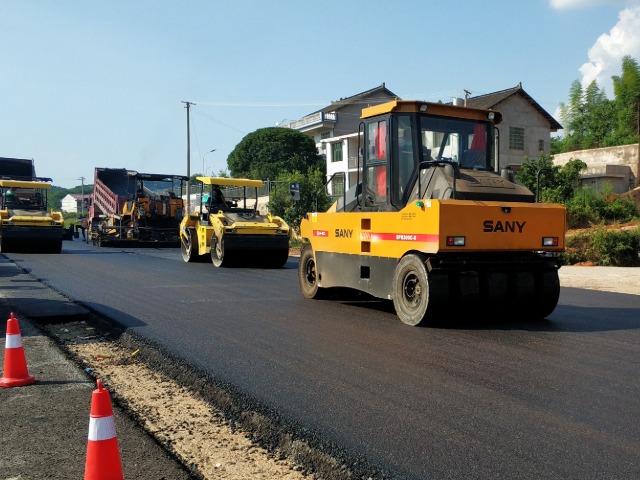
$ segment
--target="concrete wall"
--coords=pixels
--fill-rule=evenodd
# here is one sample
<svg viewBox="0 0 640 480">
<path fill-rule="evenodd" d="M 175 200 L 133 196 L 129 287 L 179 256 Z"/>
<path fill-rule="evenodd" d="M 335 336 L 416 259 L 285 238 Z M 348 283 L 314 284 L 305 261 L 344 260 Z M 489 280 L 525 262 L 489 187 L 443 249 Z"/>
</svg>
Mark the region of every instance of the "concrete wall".
<svg viewBox="0 0 640 480">
<path fill-rule="evenodd" d="M 586 163 L 589 168 L 581 174 L 583 185 L 595 185 L 597 189 L 603 182 L 607 181 L 613 185 L 615 193 L 623 193 L 639 185 L 639 144 L 576 151 L 553 155 L 553 164 L 562 166 L 572 159 L 578 159 Z"/>
</svg>

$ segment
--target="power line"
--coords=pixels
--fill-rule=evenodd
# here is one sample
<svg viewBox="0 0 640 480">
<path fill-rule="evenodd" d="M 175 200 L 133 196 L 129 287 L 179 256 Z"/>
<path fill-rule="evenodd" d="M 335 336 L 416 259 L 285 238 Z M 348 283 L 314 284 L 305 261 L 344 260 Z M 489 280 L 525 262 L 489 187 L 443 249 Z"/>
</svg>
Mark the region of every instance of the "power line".
<svg viewBox="0 0 640 480">
<path fill-rule="evenodd" d="M 217 119 L 210 115 L 205 113 L 198 109 L 193 108 L 195 109 L 192 110 L 199 115 L 200 115 L 212 121 L 220 124 L 226 127 L 244 135 L 248 133 L 244 131 L 225 123 Z"/>
</svg>

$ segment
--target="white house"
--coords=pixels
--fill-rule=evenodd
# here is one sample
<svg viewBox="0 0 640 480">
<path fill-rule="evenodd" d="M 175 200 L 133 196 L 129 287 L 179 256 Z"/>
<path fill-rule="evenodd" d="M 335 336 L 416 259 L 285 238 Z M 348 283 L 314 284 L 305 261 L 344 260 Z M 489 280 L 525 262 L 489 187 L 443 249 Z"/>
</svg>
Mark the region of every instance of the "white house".
<svg viewBox="0 0 640 480">
<path fill-rule="evenodd" d="M 83 196 L 82 194 L 67 194 L 61 201 L 61 211 L 67 213 L 81 213 L 83 210 L 86 214 L 91 203 L 91 197 L 88 193 Z M 84 200 L 84 206 L 82 205 Z"/>
</svg>

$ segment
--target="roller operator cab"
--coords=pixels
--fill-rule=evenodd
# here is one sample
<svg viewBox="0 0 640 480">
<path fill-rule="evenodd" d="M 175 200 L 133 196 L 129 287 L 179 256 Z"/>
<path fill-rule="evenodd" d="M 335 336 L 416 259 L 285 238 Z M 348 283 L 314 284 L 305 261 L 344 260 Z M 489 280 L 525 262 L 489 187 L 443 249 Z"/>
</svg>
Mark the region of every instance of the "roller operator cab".
<svg viewBox="0 0 640 480">
<path fill-rule="evenodd" d="M 559 296 L 559 254 L 564 251 L 566 215 L 563 205 L 536 203 L 534 193 L 514 181 L 513 173 L 500 169 L 497 161 L 499 112 L 473 108 L 424 102 L 397 100 L 364 109 L 362 113 L 360 158 L 362 163 L 355 186 L 347 191 L 324 213 L 307 213 L 300 228 L 304 243 L 299 264 L 299 283 L 304 297 L 317 299 L 334 287 L 345 287 L 368 293 L 374 297 L 391 300 L 400 319 L 408 326 L 458 312 L 486 312 L 490 315 L 505 313 L 542 319 L 555 310 Z"/>
<path fill-rule="evenodd" d="M 239 266 L 277 268 L 283 267 L 287 262 L 289 250 L 290 227 L 281 217 L 261 212 L 258 207 L 259 191 L 264 185 L 262 180 L 239 178 L 213 177 L 195 177 L 200 186 L 200 202 L 196 210 L 183 218 L 180 227 L 182 257 L 185 262 L 211 261 L 215 267 Z"/>
</svg>

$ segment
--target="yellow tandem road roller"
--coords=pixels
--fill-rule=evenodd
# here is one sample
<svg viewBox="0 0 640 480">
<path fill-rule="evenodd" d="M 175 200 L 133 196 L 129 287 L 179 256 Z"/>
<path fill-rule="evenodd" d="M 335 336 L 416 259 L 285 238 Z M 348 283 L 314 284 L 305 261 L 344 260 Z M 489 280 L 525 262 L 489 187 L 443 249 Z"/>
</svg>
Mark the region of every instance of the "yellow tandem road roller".
<svg viewBox="0 0 640 480">
<path fill-rule="evenodd" d="M 281 218 L 268 213 L 261 213 L 258 208 L 258 189 L 264 186 L 263 180 L 219 177 L 195 177 L 200 184 L 199 203 L 195 211 L 184 217 L 180 226 L 182 257 L 185 262 L 204 261 L 211 261 L 215 267 L 240 266 L 279 268 L 285 265 L 288 259 L 290 231 L 288 224 Z"/>
</svg>

